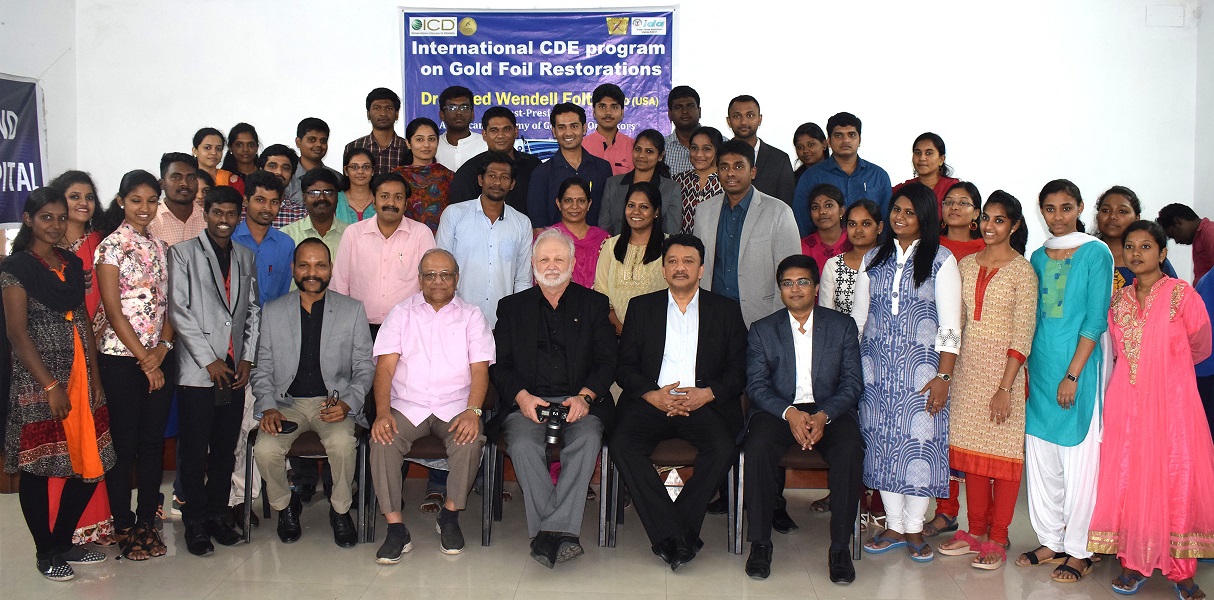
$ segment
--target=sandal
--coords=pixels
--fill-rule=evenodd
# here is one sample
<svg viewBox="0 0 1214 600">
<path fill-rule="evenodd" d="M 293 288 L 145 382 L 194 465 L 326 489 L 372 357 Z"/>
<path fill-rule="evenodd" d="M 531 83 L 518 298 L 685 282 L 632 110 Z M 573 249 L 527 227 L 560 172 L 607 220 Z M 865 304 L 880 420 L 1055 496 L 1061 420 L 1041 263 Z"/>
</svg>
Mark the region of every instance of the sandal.
<svg viewBox="0 0 1214 600">
<path fill-rule="evenodd" d="M 1202 592 L 1201 598 L 1205 598 L 1205 594 L 1195 581 L 1191 586 L 1187 587 L 1183 586 L 1179 583 L 1175 583 L 1174 587 L 1177 594 L 1178 600 L 1191 600 L 1195 599 L 1198 592 Z"/>
<path fill-rule="evenodd" d="M 828 493 L 826 497 L 812 502 L 810 507 L 813 512 L 820 513 L 830 512 L 829 501 L 830 497 Z"/>
<path fill-rule="evenodd" d="M 432 514 L 440 512 L 440 510 L 445 501 L 445 497 L 443 494 L 436 492 L 429 492 L 419 508 L 421 512 Z"/>
<path fill-rule="evenodd" d="M 885 530 L 886 516 L 883 514 L 878 516 L 870 512 L 867 512 L 862 515 L 861 522 L 861 530 L 866 531 L 870 525 L 881 530 Z"/>
<path fill-rule="evenodd" d="M 957 516 L 949 516 L 941 513 L 934 516 L 932 520 L 924 524 L 922 534 L 926 537 L 933 537 L 943 533 L 958 531 Z M 943 519 L 945 523 L 945 527 L 938 528 L 933 525 L 936 519 Z"/>
<path fill-rule="evenodd" d="M 982 544 L 979 548 L 978 555 L 971 563 L 971 567 L 983 570 L 996 570 L 1002 567 L 1007 561 L 1006 548 L 1001 544 L 989 541 Z M 999 561 L 992 563 L 988 563 L 982 562 L 983 559 L 993 555 L 999 556 Z"/>
<path fill-rule="evenodd" d="M 591 503 L 597 499 L 597 495 L 594 489 L 588 486 L 586 496 L 586 500 Z"/>
<path fill-rule="evenodd" d="M 157 528 L 153 527 L 143 527 L 144 534 L 140 542 L 142 546 L 146 549 L 150 557 L 160 557 L 167 554 L 167 547 L 163 541 Z"/>
<path fill-rule="evenodd" d="M 980 541 L 966 531 L 957 531 L 951 540 L 945 544 L 950 544 L 953 542 L 962 542 L 966 545 L 947 549 L 943 543 L 937 549 L 940 554 L 948 556 L 961 556 L 974 553 L 979 553 L 980 549 L 985 543 Z"/>
<path fill-rule="evenodd" d="M 1029 564 L 1022 564 L 1017 559 L 1016 566 L 1032 566 L 1054 564 L 1063 563 L 1067 557 L 1066 553 L 1054 552 L 1053 558 L 1048 558 L 1042 559 L 1038 557 L 1038 551 L 1044 548 L 1050 550 L 1047 546 L 1042 545 L 1035 549 L 1021 554 L 1019 558 L 1025 559 Z"/>
<path fill-rule="evenodd" d="M 148 560 L 152 557 L 147 548 L 143 545 L 144 535 L 142 528 L 138 527 L 123 530 L 115 534 L 120 550 L 120 558 L 138 562 Z"/>
<path fill-rule="evenodd" d="M 910 559 L 919 563 L 925 563 L 933 561 L 935 557 L 934 553 L 928 542 L 925 541 L 921 544 L 917 545 L 908 541 L 907 546 L 910 552 Z M 926 554 L 923 553 L 926 549 Z"/>
<path fill-rule="evenodd" d="M 868 542 L 863 545 L 864 552 L 871 554 L 882 554 L 897 548 L 903 547 L 907 545 L 907 541 L 884 537 L 885 530 L 876 535 Z M 877 548 L 875 544 L 879 544 L 889 542 L 888 546 Z"/>
<path fill-rule="evenodd" d="M 1067 555 L 1062 564 L 1055 568 L 1050 579 L 1058 583 L 1077 583 L 1085 576 L 1091 572 L 1093 562 L 1090 558 L 1078 559 Z M 1068 564 L 1070 560 L 1077 560 L 1081 562 L 1083 566 L 1079 569 L 1072 567 Z M 1062 574 L 1070 574 L 1074 578 L 1064 578 L 1059 576 Z"/>
<path fill-rule="evenodd" d="M 1139 573 L 1126 574 L 1122 572 L 1112 583 L 1112 592 L 1122 595 L 1135 595 L 1148 578 Z"/>
</svg>

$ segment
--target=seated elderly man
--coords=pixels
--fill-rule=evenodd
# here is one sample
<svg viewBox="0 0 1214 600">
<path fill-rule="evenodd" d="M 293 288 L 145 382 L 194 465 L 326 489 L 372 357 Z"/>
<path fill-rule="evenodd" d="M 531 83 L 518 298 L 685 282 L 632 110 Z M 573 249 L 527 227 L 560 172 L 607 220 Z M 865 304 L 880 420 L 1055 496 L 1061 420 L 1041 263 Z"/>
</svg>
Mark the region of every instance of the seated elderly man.
<svg viewBox="0 0 1214 600">
<path fill-rule="evenodd" d="M 356 463 L 355 421 L 359 416 L 375 370 L 371 360 L 372 342 L 363 303 L 327 289 L 331 275 L 331 259 L 328 247 L 318 238 L 307 238 L 294 250 L 293 277 L 297 289 L 267 304 L 262 312 L 263 333 L 259 342 L 257 368 L 253 370 L 254 413 L 260 416 L 260 433 L 255 448 L 256 462 L 265 481 L 269 504 L 279 512 L 278 535 L 285 544 L 297 541 L 302 532 L 299 520 L 302 507 L 301 499 L 288 488 L 283 459 L 298 435 L 315 430 L 327 452 L 335 484 L 330 499 L 330 520 L 337 546 L 352 547 L 357 543 L 357 534 L 349 514 Z"/>
<path fill-rule="evenodd" d="M 478 467 L 485 438 L 481 432 L 481 414 L 489 383 L 489 365 L 494 361 L 495 351 L 491 331 L 481 309 L 456 297 L 459 271 L 455 258 L 446 250 L 431 249 L 423 255 L 417 270 L 422 290 L 391 308 L 380 329 L 373 348 L 376 359 L 374 393 L 377 418 L 372 427 L 371 463 L 375 492 L 388 525 L 387 537 L 375 556 L 379 564 L 396 564 L 412 547 L 410 534 L 402 519 L 402 463 L 416 440 L 432 434 L 445 444 L 450 471 L 445 501 L 436 521 L 442 553 L 459 554 L 465 543 L 458 521 L 458 512 L 464 510 Z"/>
<path fill-rule="evenodd" d="M 503 406 L 487 428 L 491 434 L 502 427 L 518 481 L 523 491 L 533 558 L 549 568 L 583 554 L 579 534 L 586 501 L 586 490 L 594 470 L 604 430 L 609 428 L 615 407 L 610 392 L 616 365 L 616 335 L 608 318 L 609 304 L 607 297 L 570 281 L 574 265 L 574 243 L 556 230 L 541 232 L 533 244 L 532 263 L 537 286 L 502 298 L 498 305 L 498 319 L 494 334 L 499 359 L 491 374 Z M 551 450 L 545 440 L 546 425 L 541 419 L 563 420 L 563 449 L 559 449 L 559 470 L 550 464 Z"/>
</svg>

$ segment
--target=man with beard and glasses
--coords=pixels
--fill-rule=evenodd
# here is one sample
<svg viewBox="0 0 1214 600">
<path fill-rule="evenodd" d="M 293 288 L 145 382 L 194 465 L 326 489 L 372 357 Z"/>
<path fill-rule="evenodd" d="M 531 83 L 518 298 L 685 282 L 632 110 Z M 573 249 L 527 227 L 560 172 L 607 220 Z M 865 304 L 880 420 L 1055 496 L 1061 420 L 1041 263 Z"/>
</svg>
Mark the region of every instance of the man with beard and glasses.
<svg viewBox="0 0 1214 600">
<path fill-rule="evenodd" d="M 197 237 L 206 227 L 202 203 L 197 201 L 198 180 L 197 178 L 198 166 L 196 158 L 184 153 L 173 152 L 162 155 L 160 166 L 160 185 L 165 195 L 164 210 L 160 210 L 148 227 L 148 232 L 155 237 L 165 241 L 169 246 Z"/>
<path fill-rule="evenodd" d="M 467 160 L 455 173 L 449 193 L 450 207 L 457 203 L 477 198 L 482 190 L 478 178 L 482 173 L 489 156 L 493 153 L 503 153 L 510 157 L 514 164 L 512 179 L 513 187 L 507 194 L 505 203 L 523 215 L 527 215 L 527 197 L 532 173 L 541 163 L 534 155 L 515 149 L 515 143 L 518 132 L 516 116 L 510 109 L 500 106 L 492 106 L 484 112 L 481 119 L 483 138 L 488 150 Z M 486 317 L 495 312 L 487 311 Z"/>
<path fill-rule="evenodd" d="M 486 427 L 488 438 L 493 439 L 502 430 L 518 481 L 523 490 L 532 558 L 549 568 L 583 554 L 579 536 L 586 503 L 586 491 L 598 457 L 604 431 L 609 429 L 615 409 L 610 389 L 615 376 L 617 346 L 615 331 L 608 318 L 609 302 L 606 296 L 571 282 L 574 264 L 574 243 L 558 231 L 548 230 L 540 234 L 533 245 L 532 260 L 536 286 L 503 298 L 498 305 L 495 338 L 498 359 L 490 374 L 499 396 L 500 408 Z M 546 424 L 540 421 L 537 409 L 567 409 L 559 463 L 551 463 L 545 436 Z"/>
<path fill-rule="evenodd" d="M 258 160 L 259 169 L 264 170 L 274 175 L 281 181 L 285 193 L 288 188 L 299 163 L 299 157 L 294 151 L 282 144 L 275 144 L 268 147 L 263 151 Z M 302 204 L 289 201 L 284 197 L 279 201 L 280 207 L 272 224 L 274 228 L 279 229 L 306 216 L 306 211 Z M 247 195 L 248 187 L 247 181 L 245 185 Z"/>
<path fill-rule="evenodd" d="M 404 206 L 410 194 L 408 185 L 400 173 L 387 173 L 375 176 L 370 185 L 374 197 L 375 215 L 349 226 L 345 232 L 334 262 L 331 286 L 333 290 L 364 302 L 371 328 L 374 337 L 387 314 L 395 305 L 420 291 L 417 267 L 424 252 L 435 247 L 434 236 L 426 225 L 404 217 Z"/>
<path fill-rule="evenodd" d="M 372 132 L 368 135 L 349 142 L 344 149 L 344 155 L 348 156 L 350 151 L 357 148 L 369 149 L 374 155 L 375 175 L 384 174 L 401 165 L 407 146 L 406 140 L 395 133 L 394 126 L 399 116 L 401 101 L 398 95 L 391 90 L 382 87 L 373 89 L 366 97 L 367 118 L 372 126 Z"/>
<path fill-rule="evenodd" d="M 279 512 L 277 533 L 284 544 L 298 540 L 302 532 L 299 520 L 302 509 L 300 498 L 289 489 L 283 459 L 297 437 L 306 431 L 317 431 L 332 468 L 334 484 L 330 500 L 329 518 L 337 546 L 354 547 L 358 537 L 350 514 L 356 459 L 355 423 L 360 421 L 364 398 L 371 385 L 375 369 L 371 358 L 372 342 L 362 302 L 329 290 L 332 263 L 327 245 L 317 237 L 305 238 L 294 251 L 292 273 L 297 290 L 266 304 L 262 314 L 263 332 L 258 349 L 258 366 L 252 378 L 256 417 L 260 419 L 260 430 L 255 449 L 256 461 L 263 476 L 270 505 Z M 283 433 L 283 422 L 294 423 L 298 429 Z"/>
<path fill-rule="evenodd" d="M 349 223 L 335 217 L 337 198 L 341 184 L 340 177 L 328 168 L 311 169 L 300 178 L 303 192 L 302 196 L 308 216 L 283 227 L 281 231 L 289 236 L 297 244 L 310 237 L 318 238 L 329 248 L 331 256 L 336 256 L 341 238 Z"/>
<path fill-rule="evenodd" d="M 515 163 L 503 152 L 490 152 L 481 165 L 477 181 L 482 193 L 477 200 L 450 205 L 444 213 L 435 239 L 437 246 L 451 252 L 463 267 L 458 286 L 458 294 L 462 300 L 479 307 L 488 320 L 491 328 L 495 326 L 498 301 L 503 297 L 531 287 L 531 224 L 527 217 L 507 204 L 506 199 L 515 185 L 514 172 Z"/>
</svg>

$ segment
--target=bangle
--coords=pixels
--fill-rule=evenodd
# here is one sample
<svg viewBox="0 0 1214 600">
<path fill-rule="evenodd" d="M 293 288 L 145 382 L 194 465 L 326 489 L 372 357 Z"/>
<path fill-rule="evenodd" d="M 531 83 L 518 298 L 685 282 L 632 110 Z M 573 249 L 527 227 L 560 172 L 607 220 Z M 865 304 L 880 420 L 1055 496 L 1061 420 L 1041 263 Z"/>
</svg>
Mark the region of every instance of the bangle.
<svg viewBox="0 0 1214 600">
<path fill-rule="evenodd" d="M 1013 390 L 1009 388 L 1001 387 L 1003 386 L 997 386 L 1000 391 L 1008 392 L 1007 393 L 1011 394 Z"/>
<path fill-rule="evenodd" d="M 59 385 L 59 381 L 56 379 L 53 383 L 48 385 L 43 388 L 43 392 L 48 392 L 54 388 Z"/>
</svg>

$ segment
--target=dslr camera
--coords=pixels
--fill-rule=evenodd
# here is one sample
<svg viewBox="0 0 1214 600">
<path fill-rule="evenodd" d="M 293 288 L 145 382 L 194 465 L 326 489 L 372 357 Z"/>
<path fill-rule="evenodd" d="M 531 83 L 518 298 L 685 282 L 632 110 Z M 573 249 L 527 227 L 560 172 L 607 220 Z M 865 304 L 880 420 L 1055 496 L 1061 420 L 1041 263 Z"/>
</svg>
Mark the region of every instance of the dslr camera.
<svg viewBox="0 0 1214 600">
<path fill-rule="evenodd" d="M 550 446 L 556 446 L 561 444 L 563 437 L 563 429 L 568 415 L 569 407 L 557 404 L 551 404 L 548 406 L 540 406 L 536 408 L 537 417 L 540 422 L 546 424 L 545 433 L 546 444 Z"/>
</svg>

